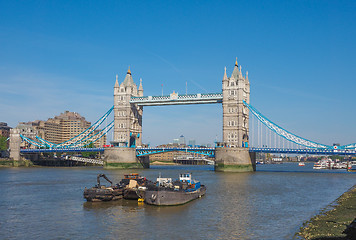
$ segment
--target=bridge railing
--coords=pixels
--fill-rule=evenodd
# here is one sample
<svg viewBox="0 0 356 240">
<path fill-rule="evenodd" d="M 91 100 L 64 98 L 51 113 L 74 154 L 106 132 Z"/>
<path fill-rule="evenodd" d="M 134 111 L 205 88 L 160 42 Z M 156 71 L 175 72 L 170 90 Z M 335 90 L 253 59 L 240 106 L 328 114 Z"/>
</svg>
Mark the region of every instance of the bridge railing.
<svg viewBox="0 0 356 240">
<path fill-rule="evenodd" d="M 161 96 L 153 96 L 135 97 L 131 97 L 130 103 L 134 103 L 155 102 L 165 101 L 182 100 L 196 100 L 211 99 L 218 100 L 222 99 L 222 93 L 204 93 L 202 94 L 198 93 L 196 94 L 190 94 L 178 95 L 178 94 L 173 96 L 169 95 Z"/>
<path fill-rule="evenodd" d="M 215 148 L 137 148 L 136 151 L 136 156 L 145 156 L 159 153 L 177 151 L 191 153 L 195 153 L 208 156 L 210 157 L 214 157 L 215 155 Z"/>
<path fill-rule="evenodd" d="M 43 149 L 39 148 L 41 149 L 20 149 L 20 153 L 37 153 L 54 152 L 103 152 L 104 150 L 104 148 L 55 148 Z"/>
<path fill-rule="evenodd" d="M 320 149 L 310 148 L 298 149 L 278 148 L 260 148 L 252 147 L 248 149 L 250 152 L 271 153 L 275 153 L 296 154 L 304 154 L 325 155 L 356 155 L 356 150 L 340 149 Z"/>
</svg>

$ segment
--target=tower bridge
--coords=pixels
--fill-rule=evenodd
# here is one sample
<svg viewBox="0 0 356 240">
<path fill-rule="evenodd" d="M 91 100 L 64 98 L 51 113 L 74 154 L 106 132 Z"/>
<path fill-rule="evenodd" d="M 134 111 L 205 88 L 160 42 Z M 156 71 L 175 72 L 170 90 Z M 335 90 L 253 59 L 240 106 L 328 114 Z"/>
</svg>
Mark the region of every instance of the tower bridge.
<svg viewBox="0 0 356 240">
<path fill-rule="evenodd" d="M 247 71 L 244 76 L 236 60 L 231 76 L 227 77 L 226 66 L 222 80 L 222 93 L 213 93 L 179 94 L 174 92 L 165 96 L 143 96 L 142 78 L 137 88 L 129 68 L 123 82 L 119 83 L 117 74 L 114 89 L 114 106 L 95 123 L 77 136 L 57 145 L 37 136 L 35 139 L 21 134 L 18 129 L 12 129 L 10 140 L 10 154 L 13 159 L 20 159 L 20 154 L 47 152 L 62 152 L 93 151 L 94 149 L 85 150 L 87 145 L 98 140 L 113 128 L 113 147 L 95 149 L 98 152 L 104 152 L 104 166 L 108 168 L 134 168 L 149 167 L 149 155 L 169 151 L 181 151 L 197 153 L 215 158 L 215 171 L 253 171 L 255 167 L 255 153 L 261 152 L 268 153 L 310 154 L 327 155 L 356 155 L 356 143 L 340 146 L 332 146 L 311 141 L 290 132 L 271 121 L 250 104 L 250 84 Z M 142 133 L 143 111 L 144 107 L 172 105 L 187 105 L 189 104 L 222 104 L 223 114 L 222 141 L 213 148 L 144 148 L 142 142 Z M 105 126 L 102 130 L 98 131 L 98 127 L 103 124 L 112 112 L 114 116 L 114 120 Z M 29 149 L 20 149 L 20 141 L 26 141 L 33 147 Z"/>
<path fill-rule="evenodd" d="M 143 163 L 148 163 L 148 152 L 144 153 L 142 149 L 136 154 L 135 146 L 142 146 L 142 134 L 143 108 L 149 106 L 177 105 L 196 104 L 212 104 L 221 103 L 223 108 L 223 146 L 226 148 L 219 148 L 215 149 L 214 154 L 216 161 L 216 170 L 221 171 L 254 171 L 255 164 L 251 158 L 248 150 L 249 144 L 249 109 L 243 102 L 249 103 L 250 99 L 250 84 L 248 78 L 248 72 L 244 77 L 239 67 L 236 59 L 234 68 L 232 72 L 231 77 L 227 78 L 226 67 L 222 81 L 222 93 L 190 94 L 180 95 L 174 92 L 166 96 L 144 96 L 143 91 L 142 78 L 138 87 L 134 82 L 129 68 L 123 82 L 119 84 L 117 75 L 114 90 L 114 135 L 112 143 L 115 147 L 105 150 L 106 162 L 106 167 L 113 167 L 128 166 L 137 167 Z M 136 156 L 140 159 L 133 161 Z M 153 150 L 147 150 L 152 154 Z"/>
<path fill-rule="evenodd" d="M 265 153 L 288 154 L 297 154 L 320 155 L 343 155 L 356 156 L 356 149 L 327 149 L 305 148 L 289 148 L 255 147 L 250 147 L 248 152 Z M 179 152 L 194 153 L 211 157 L 215 157 L 215 153 L 216 147 L 212 148 L 178 147 L 149 147 L 145 148 L 136 148 L 136 157 L 146 156 L 159 153 L 170 152 Z M 21 149 L 20 152 L 25 154 L 34 153 L 53 153 L 57 152 L 64 153 L 72 152 L 76 153 L 87 152 L 104 152 L 106 148 L 87 148 L 64 148 L 42 149 Z"/>
</svg>

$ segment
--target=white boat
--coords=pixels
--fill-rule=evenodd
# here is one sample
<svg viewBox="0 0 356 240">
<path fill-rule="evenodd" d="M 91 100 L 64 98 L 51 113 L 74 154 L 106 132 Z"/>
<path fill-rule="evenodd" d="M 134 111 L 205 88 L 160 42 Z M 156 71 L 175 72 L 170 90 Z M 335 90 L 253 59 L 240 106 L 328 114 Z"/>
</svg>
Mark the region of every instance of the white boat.
<svg viewBox="0 0 356 240">
<path fill-rule="evenodd" d="M 192 165 L 200 164 L 215 165 L 215 162 L 212 160 L 207 159 L 204 155 L 204 157 L 194 156 L 185 155 L 183 156 L 178 156 L 174 157 L 173 161 L 176 163 L 185 164 L 194 164 Z"/>
</svg>

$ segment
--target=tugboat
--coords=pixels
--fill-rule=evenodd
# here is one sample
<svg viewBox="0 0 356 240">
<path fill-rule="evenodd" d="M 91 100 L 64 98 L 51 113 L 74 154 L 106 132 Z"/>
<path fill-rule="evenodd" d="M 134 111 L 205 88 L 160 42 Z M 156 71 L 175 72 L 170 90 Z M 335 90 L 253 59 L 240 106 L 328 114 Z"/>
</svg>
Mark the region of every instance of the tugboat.
<svg viewBox="0 0 356 240">
<path fill-rule="evenodd" d="M 161 178 L 161 176 L 157 177 L 157 181 L 154 185 L 153 183 L 147 184 L 147 189 L 142 193 L 145 203 L 153 205 L 161 206 L 178 205 L 184 204 L 188 202 L 198 198 L 204 195 L 206 191 L 206 187 L 199 182 L 200 181 L 193 180 L 190 173 L 185 173 L 179 175 L 179 180 L 174 181 L 170 178 Z"/>
<path fill-rule="evenodd" d="M 114 186 L 112 182 L 107 178 L 105 174 L 98 174 L 97 177 L 97 185 L 89 189 L 85 188 L 84 193 L 84 197 L 88 202 L 92 202 L 109 201 L 121 199 L 123 194 L 123 187 L 119 185 Z M 100 178 L 102 177 L 112 185 L 107 187 L 105 185 L 101 185 L 100 182 Z"/>
</svg>

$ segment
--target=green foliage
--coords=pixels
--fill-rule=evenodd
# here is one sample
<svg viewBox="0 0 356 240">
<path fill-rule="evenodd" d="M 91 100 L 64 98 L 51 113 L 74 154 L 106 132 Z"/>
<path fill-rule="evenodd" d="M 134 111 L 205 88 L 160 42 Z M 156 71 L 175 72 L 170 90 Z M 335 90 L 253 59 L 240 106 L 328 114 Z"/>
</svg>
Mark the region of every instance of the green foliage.
<svg viewBox="0 0 356 240">
<path fill-rule="evenodd" d="M 98 152 L 82 152 L 82 157 L 89 158 L 95 158 L 97 156 Z M 95 147 L 93 143 L 90 143 L 90 144 L 85 147 L 87 148 L 93 148 Z"/>
<path fill-rule="evenodd" d="M 3 136 L 0 136 L 0 151 L 8 150 L 7 149 L 7 138 Z"/>
<path fill-rule="evenodd" d="M 334 155 L 329 157 L 333 160 L 339 159 L 340 160 L 344 160 L 345 157 L 340 155 Z"/>
</svg>

